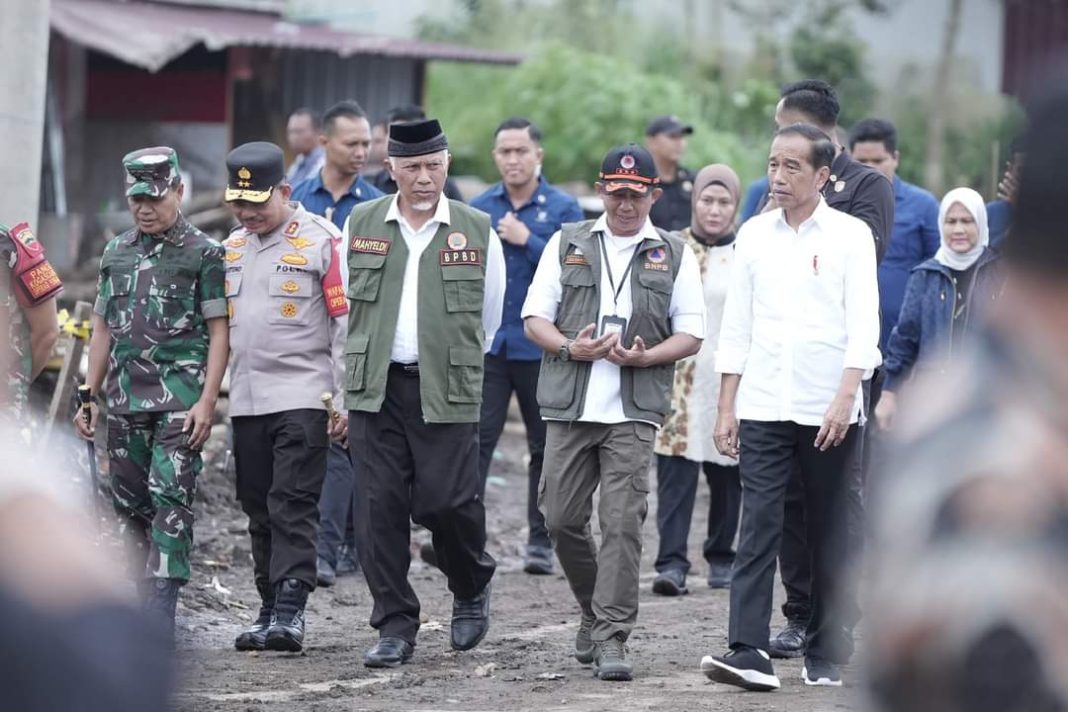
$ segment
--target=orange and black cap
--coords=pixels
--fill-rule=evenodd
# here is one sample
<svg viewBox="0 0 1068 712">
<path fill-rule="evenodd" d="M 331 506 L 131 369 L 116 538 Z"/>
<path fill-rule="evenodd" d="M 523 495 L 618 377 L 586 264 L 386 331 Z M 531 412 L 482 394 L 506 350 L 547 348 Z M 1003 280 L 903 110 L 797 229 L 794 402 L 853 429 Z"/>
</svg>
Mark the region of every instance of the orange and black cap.
<svg viewBox="0 0 1068 712">
<path fill-rule="evenodd" d="M 631 190 L 640 194 L 646 194 L 650 189 L 658 186 L 660 182 L 654 160 L 646 149 L 636 144 L 614 148 L 607 153 L 602 163 L 599 179 L 608 193 L 620 190 Z"/>
</svg>

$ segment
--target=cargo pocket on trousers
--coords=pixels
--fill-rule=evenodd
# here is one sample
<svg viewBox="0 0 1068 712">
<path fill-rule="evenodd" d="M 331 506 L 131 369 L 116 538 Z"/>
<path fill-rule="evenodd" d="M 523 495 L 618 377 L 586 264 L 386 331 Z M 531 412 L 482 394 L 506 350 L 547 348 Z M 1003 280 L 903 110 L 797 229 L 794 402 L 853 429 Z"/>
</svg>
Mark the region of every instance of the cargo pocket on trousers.
<svg viewBox="0 0 1068 712">
<path fill-rule="evenodd" d="M 637 467 L 632 478 L 632 487 L 644 495 L 650 492 L 649 470 L 651 466 L 653 442 L 657 432 L 655 426 L 644 422 L 633 422 L 634 432 L 636 440 L 636 458 L 641 461 L 641 465 Z"/>
<path fill-rule="evenodd" d="M 367 353 L 369 342 L 369 335 L 354 335 L 349 338 L 345 351 L 346 391 L 361 391 L 365 389 L 366 379 Z"/>
<path fill-rule="evenodd" d="M 482 373 L 484 362 L 484 356 L 481 348 L 475 347 L 449 346 L 448 392 L 448 401 L 456 403 L 480 403 L 482 392 Z"/>
</svg>

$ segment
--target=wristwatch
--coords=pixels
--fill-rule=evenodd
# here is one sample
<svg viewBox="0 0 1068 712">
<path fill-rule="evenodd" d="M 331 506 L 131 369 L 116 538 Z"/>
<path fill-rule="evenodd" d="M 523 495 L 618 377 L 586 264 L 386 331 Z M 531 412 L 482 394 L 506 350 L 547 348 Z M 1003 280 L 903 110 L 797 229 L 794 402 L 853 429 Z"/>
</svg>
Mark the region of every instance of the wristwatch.
<svg viewBox="0 0 1068 712">
<path fill-rule="evenodd" d="M 558 352 L 558 356 L 561 360 L 566 361 L 571 361 L 571 353 L 570 348 L 574 341 L 569 339 L 564 344 L 559 347 Z"/>
</svg>

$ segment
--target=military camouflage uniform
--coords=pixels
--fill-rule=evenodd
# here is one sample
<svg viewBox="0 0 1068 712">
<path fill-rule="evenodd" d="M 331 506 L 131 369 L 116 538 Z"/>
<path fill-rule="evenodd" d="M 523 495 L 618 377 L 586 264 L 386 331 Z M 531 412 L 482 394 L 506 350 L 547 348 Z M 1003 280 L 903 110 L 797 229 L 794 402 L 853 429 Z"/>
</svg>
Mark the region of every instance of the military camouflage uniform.
<svg viewBox="0 0 1068 712">
<path fill-rule="evenodd" d="M 35 241 L 28 229 L 21 225 L 12 230 L 0 224 L 0 309 L 4 313 L 0 317 L 0 324 L 6 324 L 7 347 L 7 353 L 0 356 L 0 362 L 7 371 L 5 378 L 6 383 L 0 383 L 0 416 L 12 418 L 16 424 L 22 424 L 29 390 L 32 362 L 29 325 L 16 296 L 15 268 L 18 258 L 13 233 L 18 231 L 24 241 Z M 59 279 L 47 261 L 41 261 L 41 272 L 45 275 L 47 284 L 41 282 L 41 291 L 33 294 L 26 292 L 25 305 L 36 306 L 55 296 L 61 286 Z"/>
<path fill-rule="evenodd" d="M 111 337 L 107 380 L 108 444 L 111 483 L 116 509 L 131 540 L 146 559 L 145 576 L 187 581 L 190 575 L 189 554 L 192 546 L 193 500 L 202 461 L 199 451 L 188 449 L 182 427 L 189 410 L 200 398 L 204 384 L 208 347 L 207 319 L 226 317 L 222 247 L 180 216 L 173 227 L 157 235 L 147 235 L 134 228 L 109 242 L 102 257 L 95 312 L 105 320 Z"/>
</svg>

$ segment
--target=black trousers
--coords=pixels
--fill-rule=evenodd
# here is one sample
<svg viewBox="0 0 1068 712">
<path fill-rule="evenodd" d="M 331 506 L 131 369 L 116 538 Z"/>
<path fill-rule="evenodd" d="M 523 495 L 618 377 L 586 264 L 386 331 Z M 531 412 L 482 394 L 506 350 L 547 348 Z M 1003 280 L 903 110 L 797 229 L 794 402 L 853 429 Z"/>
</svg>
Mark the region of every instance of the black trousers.
<svg viewBox="0 0 1068 712">
<path fill-rule="evenodd" d="M 248 518 L 257 588 L 262 592 L 286 578 L 295 578 L 314 589 L 316 581 L 316 536 L 318 525 L 318 503 L 325 472 L 328 446 L 327 417 L 325 410 L 300 409 L 259 416 L 240 416 L 231 418 L 233 424 L 237 498 Z"/>
<path fill-rule="evenodd" d="M 354 496 L 354 476 L 350 453 L 346 448 L 336 443 L 331 443 L 327 459 L 326 472 L 319 503 L 320 517 L 320 526 L 316 554 L 334 566 L 338 565 L 339 551 L 352 529 L 352 519 Z"/>
<path fill-rule="evenodd" d="M 674 568 L 688 572 L 691 566 L 687 556 L 687 542 L 697 493 L 699 474 L 703 469 L 710 493 L 707 535 L 703 547 L 703 556 L 708 563 L 731 563 L 734 559 L 733 544 L 738 525 L 741 501 L 741 485 L 738 467 L 718 465 L 710 462 L 698 463 L 682 457 L 657 455 L 657 492 L 658 500 L 657 523 L 659 545 L 655 568 L 660 573 Z"/>
<path fill-rule="evenodd" d="M 383 636 L 399 637 L 414 644 L 419 625 L 420 604 L 407 579 L 410 562 L 410 520 L 429 529 L 440 569 L 447 577 L 450 591 L 460 600 L 477 596 L 489 582 L 495 570 L 495 562 L 486 552 L 485 514 L 478 473 L 478 425 L 474 423 L 429 424 L 423 421 L 418 377 L 391 366 L 388 375 L 384 401 L 378 413 L 349 411 L 349 443 L 355 465 L 356 515 L 358 558 L 374 601 L 370 623 Z"/>
<path fill-rule="evenodd" d="M 525 427 L 529 452 L 527 513 L 528 529 L 528 545 L 549 548 L 551 544 L 543 515 L 537 505 L 545 449 L 546 425 L 541 418 L 536 396 L 540 362 L 508 360 L 504 351 L 498 355 L 486 354 L 481 419 L 479 430 L 479 472 L 483 497 L 494 451 L 506 421 L 512 392 L 516 394 Z"/>
<path fill-rule="evenodd" d="M 783 615 L 789 620 L 806 621 L 810 615 L 811 571 L 805 534 L 805 515 L 800 475 L 795 472 L 788 487 L 779 565 L 786 598 L 782 608 Z M 863 553 L 864 543 L 867 539 L 864 494 L 873 445 L 871 441 L 875 428 L 866 426 L 860 429 L 849 465 L 848 518 L 849 546 L 847 554 L 850 564 L 856 564 Z M 881 371 L 877 371 L 872 379 L 862 383 L 865 413 L 870 422 L 881 391 L 883 378 Z M 843 601 L 846 611 L 846 623 L 851 626 L 861 619 L 856 593 L 847 592 Z"/>
<path fill-rule="evenodd" d="M 788 422 L 763 422 L 742 420 L 740 425 L 742 498 L 741 532 L 730 593 L 729 641 L 732 647 L 742 644 L 766 650 L 769 643 L 769 625 L 772 608 L 775 565 L 782 538 L 785 499 L 788 484 L 795 471 L 800 473 L 810 565 L 812 570 L 811 611 L 807 629 L 809 654 L 842 663 L 850 655 L 839 609 L 832 603 L 840 587 L 846 552 L 848 464 L 857 436 L 857 427 L 851 427 L 842 445 L 820 453 L 812 444 L 820 428 Z"/>
</svg>

